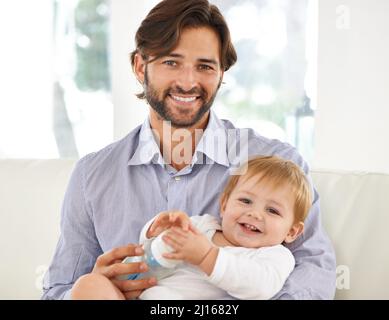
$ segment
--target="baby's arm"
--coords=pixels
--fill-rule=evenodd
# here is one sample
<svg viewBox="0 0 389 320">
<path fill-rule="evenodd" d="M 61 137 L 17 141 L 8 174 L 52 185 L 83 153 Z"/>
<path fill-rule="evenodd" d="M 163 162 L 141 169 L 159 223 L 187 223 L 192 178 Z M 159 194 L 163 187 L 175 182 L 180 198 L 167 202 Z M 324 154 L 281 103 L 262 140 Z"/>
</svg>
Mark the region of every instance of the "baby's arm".
<svg viewBox="0 0 389 320">
<path fill-rule="evenodd" d="M 184 232 L 178 228 L 172 228 L 162 239 L 176 251 L 164 255 L 167 258 L 183 260 L 197 266 L 209 276 L 208 280 L 216 286 L 226 291 L 232 296 L 239 299 L 257 299 L 262 300 L 271 298 L 281 289 L 294 267 L 295 262 L 292 253 L 286 248 L 281 245 L 277 246 L 259 249 L 236 248 L 237 252 L 232 252 L 223 248 L 217 248 L 202 234 L 192 231 Z"/>
<path fill-rule="evenodd" d="M 219 249 L 218 256 L 213 271 L 208 279 L 212 283 L 220 288 L 225 290 L 232 296 L 239 299 L 251 299 L 262 300 L 269 299 L 281 290 L 287 278 L 294 268 L 295 262 L 293 255 L 286 247 L 279 245 L 278 246 L 256 249 L 251 249 L 241 248 L 242 252 L 232 252 L 223 248 Z M 257 250 L 250 253 L 248 250 Z"/>
</svg>

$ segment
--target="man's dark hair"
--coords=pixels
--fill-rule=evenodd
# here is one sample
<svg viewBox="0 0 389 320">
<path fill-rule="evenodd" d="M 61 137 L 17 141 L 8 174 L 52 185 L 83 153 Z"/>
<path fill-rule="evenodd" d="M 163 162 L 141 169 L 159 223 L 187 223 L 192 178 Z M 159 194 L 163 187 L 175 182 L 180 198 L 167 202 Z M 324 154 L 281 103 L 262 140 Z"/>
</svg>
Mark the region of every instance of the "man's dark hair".
<svg viewBox="0 0 389 320">
<path fill-rule="evenodd" d="M 224 18 L 217 7 L 209 3 L 208 0 L 163 0 L 153 8 L 142 22 L 135 35 L 136 48 L 131 54 L 131 63 L 133 68 L 135 55 L 138 52 L 146 62 L 149 56 L 153 56 L 157 59 L 170 53 L 177 44 L 181 33 L 186 28 L 209 27 L 215 31 L 219 37 L 221 45 L 220 59 L 221 63 L 221 67 L 225 72 L 237 61 L 237 55 L 231 40 L 229 29 Z M 144 93 L 136 95 L 140 98 L 145 98 Z"/>
</svg>

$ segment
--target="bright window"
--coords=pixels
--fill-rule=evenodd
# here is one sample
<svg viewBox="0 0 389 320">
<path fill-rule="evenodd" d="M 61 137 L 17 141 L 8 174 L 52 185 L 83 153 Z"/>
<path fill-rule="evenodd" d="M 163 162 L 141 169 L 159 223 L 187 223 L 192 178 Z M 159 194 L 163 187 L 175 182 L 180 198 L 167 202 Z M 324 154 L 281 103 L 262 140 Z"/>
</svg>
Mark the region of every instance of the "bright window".
<svg viewBox="0 0 389 320">
<path fill-rule="evenodd" d="M 216 0 L 212 3 L 217 5 L 224 15 L 230 28 L 232 39 L 238 54 L 238 63 L 226 72 L 220 94 L 215 107 L 219 115 L 231 120 L 237 127 L 250 127 L 265 136 L 286 141 L 296 146 L 307 160 L 311 161 L 313 154 L 313 124 L 314 115 L 312 99 L 315 76 L 310 70 L 315 62 L 309 60 L 313 52 L 308 50 L 312 45 L 314 40 L 306 30 L 313 30 L 307 28 L 307 24 L 312 21 L 314 10 L 312 6 L 313 1 L 303 0 L 276 0 L 236 1 Z"/>
<path fill-rule="evenodd" d="M 111 142 L 113 137 L 113 114 L 110 89 L 108 44 L 109 0 L 44 0 L 40 1 L 14 0 L 2 5 L 0 13 L 0 28 L 2 43 L 0 66 L 0 84 L 3 89 L 0 94 L 0 157 L 15 158 L 48 158 L 67 157 L 76 158 L 98 149 Z"/>
<path fill-rule="evenodd" d="M 103 147 L 113 141 L 113 107 L 111 98 L 110 61 L 110 0 L 44 0 L 40 1 L 14 0 L 4 4 L 0 13 L 0 35 L 3 42 L 0 63 L 0 84 L 3 89 L 0 93 L 0 157 L 17 158 L 38 158 L 79 157 Z M 315 37 L 314 4 L 318 0 L 213 0 L 227 19 L 238 54 L 238 63 L 227 72 L 214 108 L 220 117 L 230 119 L 239 127 L 251 127 L 263 135 L 289 142 L 297 147 L 308 161 L 312 160 L 315 99 Z M 124 39 L 130 43 L 134 39 L 127 36 L 129 31 L 123 30 Z M 128 16 L 140 14 L 137 10 L 128 10 Z M 154 6 L 158 1 L 148 0 L 147 6 Z M 115 108 L 130 108 L 127 104 Z M 128 77 L 134 77 L 129 69 Z M 129 88 L 128 95 L 132 94 Z"/>
</svg>

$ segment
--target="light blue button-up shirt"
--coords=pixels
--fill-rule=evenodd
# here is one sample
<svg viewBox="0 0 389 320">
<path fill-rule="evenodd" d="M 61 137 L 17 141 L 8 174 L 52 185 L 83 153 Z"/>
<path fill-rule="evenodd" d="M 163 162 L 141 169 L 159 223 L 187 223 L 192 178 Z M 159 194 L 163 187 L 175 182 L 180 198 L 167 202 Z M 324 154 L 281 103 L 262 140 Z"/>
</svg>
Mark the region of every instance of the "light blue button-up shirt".
<svg viewBox="0 0 389 320">
<path fill-rule="evenodd" d="M 59 299 L 68 298 L 73 284 L 81 276 L 92 271 L 97 257 L 113 248 L 138 242 L 140 232 L 144 224 L 159 212 L 167 210 L 181 210 L 193 215 L 208 213 L 219 217 L 219 198 L 231 173 L 231 168 L 235 168 L 249 156 L 260 155 L 275 155 L 294 161 L 308 174 L 308 167 L 295 148 L 286 143 L 262 137 L 251 129 L 237 129 L 228 121 L 220 119 L 211 111 L 207 128 L 200 140 L 190 164 L 178 172 L 164 161 L 157 143 L 150 128 L 149 118 L 122 139 L 95 153 L 90 154 L 79 160 L 71 176 L 63 202 L 61 216 L 61 233 L 53 259 L 44 279 L 44 290 L 43 299 Z M 296 266 L 283 288 L 274 298 L 287 299 L 332 299 L 335 293 L 336 267 L 334 250 L 320 223 L 319 198 L 315 190 L 313 206 L 305 223 L 304 234 L 288 246 L 296 258 Z"/>
</svg>

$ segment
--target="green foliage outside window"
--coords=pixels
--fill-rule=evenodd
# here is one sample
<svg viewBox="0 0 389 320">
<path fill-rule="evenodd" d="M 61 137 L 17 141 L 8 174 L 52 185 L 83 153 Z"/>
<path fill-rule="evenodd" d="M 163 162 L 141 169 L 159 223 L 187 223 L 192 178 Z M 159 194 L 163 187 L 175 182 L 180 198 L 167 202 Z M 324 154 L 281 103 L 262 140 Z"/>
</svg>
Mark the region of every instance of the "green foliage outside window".
<svg viewBox="0 0 389 320">
<path fill-rule="evenodd" d="M 75 81 L 79 89 L 83 91 L 92 90 L 110 90 L 108 47 L 108 22 L 109 24 L 106 0 L 80 0 L 75 12 L 75 27 L 78 39 L 76 43 L 77 65 L 77 69 L 75 77 Z"/>
</svg>

